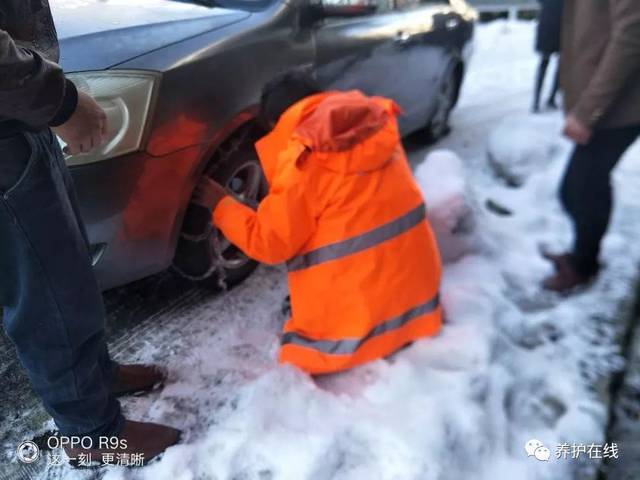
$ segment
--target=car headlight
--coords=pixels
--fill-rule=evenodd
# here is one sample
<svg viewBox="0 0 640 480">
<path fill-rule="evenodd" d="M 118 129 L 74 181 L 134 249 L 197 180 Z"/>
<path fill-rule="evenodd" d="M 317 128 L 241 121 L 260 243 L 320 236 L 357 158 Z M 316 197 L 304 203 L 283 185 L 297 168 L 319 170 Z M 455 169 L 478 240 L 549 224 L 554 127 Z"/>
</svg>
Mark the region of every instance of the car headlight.
<svg viewBox="0 0 640 480">
<path fill-rule="evenodd" d="M 108 120 L 108 129 L 107 140 L 103 146 L 89 153 L 66 156 L 67 165 L 79 165 L 91 163 L 128 153 L 140 149 L 152 103 L 153 97 L 159 74 L 150 72 L 118 70 L 114 71 L 74 73 L 66 75 L 79 90 L 91 95 L 106 112 Z M 64 142 L 59 141 L 64 147 Z"/>
</svg>

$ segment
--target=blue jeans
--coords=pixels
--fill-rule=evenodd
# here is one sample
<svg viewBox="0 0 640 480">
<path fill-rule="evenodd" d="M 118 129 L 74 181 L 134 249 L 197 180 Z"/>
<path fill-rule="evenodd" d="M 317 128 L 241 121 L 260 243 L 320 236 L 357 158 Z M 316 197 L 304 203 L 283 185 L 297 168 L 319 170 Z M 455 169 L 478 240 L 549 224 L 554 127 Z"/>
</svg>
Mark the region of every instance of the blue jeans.
<svg viewBox="0 0 640 480">
<path fill-rule="evenodd" d="M 79 212 L 71 178 L 55 136 L 47 129 L 37 133 L 26 132 L 0 139 L 0 304 L 3 308 L 3 320 L 5 331 L 16 347 L 19 359 L 26 370 L 33 388 L 56 423 L 62 435 L 86 435 L 94 437 L 119 434 L 124 422 L 118 401 L 110 394 L 110 386 L 118 366 L 111 361 L 105 341 L 104 322 L 105 316 L 101 293 L 92 269 L 86 233 Z"/>
</svg>

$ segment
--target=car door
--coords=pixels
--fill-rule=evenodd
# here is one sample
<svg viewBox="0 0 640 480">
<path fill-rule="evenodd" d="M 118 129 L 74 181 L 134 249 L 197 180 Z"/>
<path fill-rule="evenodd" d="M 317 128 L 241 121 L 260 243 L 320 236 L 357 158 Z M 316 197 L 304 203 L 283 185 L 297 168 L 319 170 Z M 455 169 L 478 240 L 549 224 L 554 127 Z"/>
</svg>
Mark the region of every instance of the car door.
<svg viewBox="0 0 640 480">
<path fill-rule="evenodd" d="M 393 99 L 405 109 L 410 107 L 402 82 L 398 81 L 400 77 L 406 74 L 407 58 L 404 44 L 407 33 L 405 27 L 406 17 L 394 9 L 393 0 L 374 0 L 375 9 L 368 15 L 347 18 L 329 17 L 316 21 L 314 29 L 316 50 L 315 73 L 322 87 L 326 89 L 337 89 L 341 90 L 358 89 L 369 95 L 378 95 Z M 352 5 L 355 9 L 369 0 L 323 0 L 323 7 Z"/>
<path fill-rule="evenodd" d="M 445 75 L 454 64 L 455 46 L 454 34 L 460 23 L 460 18 L 447 0 L 396 0 L 396 10 L 401 14 L 405 33 L 405 49 L 407 72 L 402 78 L 402 90 L 404 97 L 400 99 L 402 104 L 406 105 L 404 122 L 407 129 L 415 130 L 425 126 L 435 108 L 441 83 L 448 80 Z"/>
</svg>

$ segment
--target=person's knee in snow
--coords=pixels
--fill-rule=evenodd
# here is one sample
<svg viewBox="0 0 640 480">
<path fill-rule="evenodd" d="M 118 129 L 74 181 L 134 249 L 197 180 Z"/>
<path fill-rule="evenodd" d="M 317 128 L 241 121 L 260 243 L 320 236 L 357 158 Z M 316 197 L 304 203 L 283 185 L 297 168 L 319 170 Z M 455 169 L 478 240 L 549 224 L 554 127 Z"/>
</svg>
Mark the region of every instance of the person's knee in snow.
<svg viewBox="0 0 640 480">
<path fill-rule="evenodd" d="M 213 181 L 203 181 L 197 189 L 196 202 L 211 209 L 213 222 L 231 242 L 252 258 L 270 264 L 287 263 L 292 313 L 284 328 L 279 356 L 280 361 L 293 364 L 312 374 L 329 373 L 347 369 L 369 361 L 386 357 L 419 338 L 435 335 L 442 325 L 439 295 L 441 265 L 435 238 L 428 222 L 423 198 L 414 180 L 402 146 L 396 118 L 401 111 L 393 101 L 378 97 L 368 97 L 358 91 L 340 92 L 322 92 L 310 77 L 299 71 L 283 75 L 266 86 L 261 103 L 260 122 L 271 127 L 269 134 L 255 144 L 270 191 L 255 211 L 235 200 Z"/>
</svg>

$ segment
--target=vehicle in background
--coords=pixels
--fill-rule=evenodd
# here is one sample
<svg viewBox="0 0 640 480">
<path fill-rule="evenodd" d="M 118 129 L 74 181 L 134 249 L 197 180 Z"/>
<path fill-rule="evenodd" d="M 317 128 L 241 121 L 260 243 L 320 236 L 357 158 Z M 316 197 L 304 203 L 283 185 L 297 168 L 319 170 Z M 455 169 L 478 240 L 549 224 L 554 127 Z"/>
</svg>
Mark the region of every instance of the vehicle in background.
<svg viewBox="0 0 640 480">
<path fill-rule="evenodd" d="M 198 1 L 148 0 L 51 0 L 60 36 L 62 66 L 78 87 L 91 93 L 106 110 L 110 124 L 109 141 L 99 151 L 67 158 L 77 187 L 82 214 L 88 228 L 95 268 L 102 288 L 111 288 L 161 271 L 172 265 L 187 277 L 201 279 L 214 273 L 214 258 L 221 257 L 228 283 L 237 283 L 254 271 L 256 264 L 206 226 L 207 216 L 189 203 L 193 190 L 201 175 L 209 175 L 229 187 L 241 200 L 255 203 L 266 190 L 253 143 L 264 133 L 255 121 L 261 90 L 272 77 L 293 68 L 308 68 L 325 89 L 357 89 L 396 100 L 405 111 L 399 122 L 403 135 L 422 130 L 427 138 L 436 139 L 447 133 L 449 113 L 457 101 L 471 49 L 476 12 L 462 0 L 202 0 Z"/>
<path fill-rule="evenodd" d="M 511 20 L 516 20 L 520 18 L 525 19 L 535 19 L 539 13 L 540 7 L 540 0 L 467 0 L 469 4 L 479 12 L 479 20 L 484 22 L 502 18 L 507 18 Z"/>
</svg>

